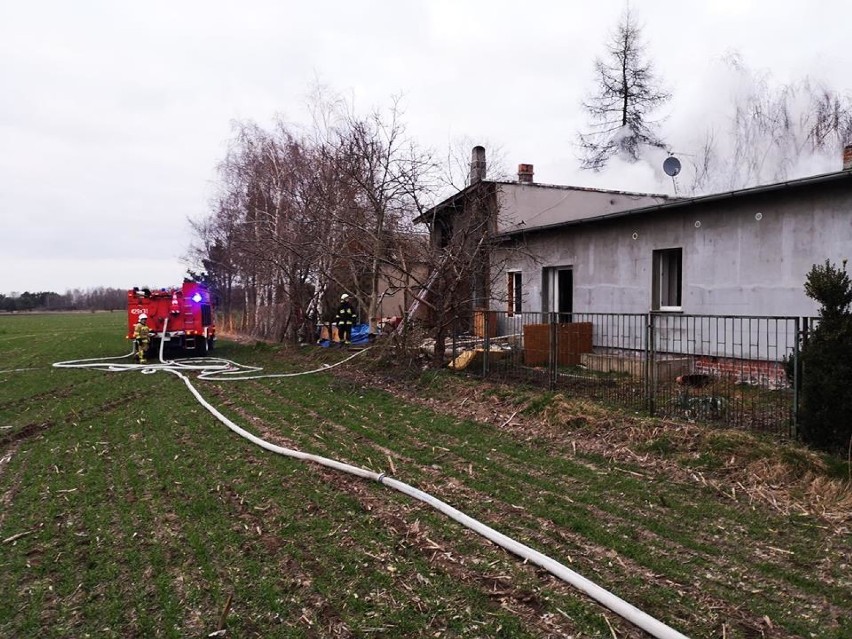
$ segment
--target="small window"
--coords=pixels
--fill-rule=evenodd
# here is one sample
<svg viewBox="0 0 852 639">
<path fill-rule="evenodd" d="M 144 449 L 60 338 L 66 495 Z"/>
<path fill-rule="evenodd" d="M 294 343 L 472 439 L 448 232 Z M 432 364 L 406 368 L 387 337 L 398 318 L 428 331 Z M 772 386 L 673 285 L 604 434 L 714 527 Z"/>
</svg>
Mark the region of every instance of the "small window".
<svg viewBox="0 0 852 639">
<path fill-rule="evenodd" d="M 523 294 L 522 283 L 522 272 L 508 272 L 507 292 L 508 308 L 508 315 L 512 316 L 513 314 L 522 312 L 522 298 Z"/>
<path fill-rule="evenodd" d="M 682 248 L 673 249 L 658 250 L 653 252 L 653 291 L 652 310 L 667 311 L 682 311 Z"/>
</svg>

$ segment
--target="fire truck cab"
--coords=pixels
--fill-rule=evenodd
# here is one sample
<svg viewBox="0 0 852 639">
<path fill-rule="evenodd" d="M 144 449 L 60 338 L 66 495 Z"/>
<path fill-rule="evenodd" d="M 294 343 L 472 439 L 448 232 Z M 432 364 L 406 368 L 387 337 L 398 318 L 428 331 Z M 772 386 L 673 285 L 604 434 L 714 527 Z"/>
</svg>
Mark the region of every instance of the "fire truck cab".
<svg viewBox="0 0 852 639">
<path fill-rule="evenodd" d="M 182 349 L 197 355 L 206 355 L 214 349 L 216 335 L 213 306 L 209 293 L 203 285 L 193 282 L 185 281 L 181 288 L 165 288 L 157 290 L 135 287 L 128 291 L 128 339 L 133 339 L 134 328 L 141 314 L 147 315 L 147 324 L 150 329 L 151 350 L 159 349 L 160 340 L 168 349 Z"/>
</svg>

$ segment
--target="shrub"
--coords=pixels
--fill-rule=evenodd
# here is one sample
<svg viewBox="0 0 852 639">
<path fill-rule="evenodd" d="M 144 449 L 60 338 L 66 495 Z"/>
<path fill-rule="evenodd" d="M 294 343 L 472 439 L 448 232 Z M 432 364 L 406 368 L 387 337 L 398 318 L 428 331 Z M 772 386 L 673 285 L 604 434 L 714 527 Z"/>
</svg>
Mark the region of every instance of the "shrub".
<svg viewBox="0 0 852 639">
<path fill-rule="evenodd" d="M 828 452 L 841 453 L 846 451 L 852 438 L 852 356 L 852 281 L 846 271 L 846 260 L 840 269 L 827 260 L 824 265 L 814 265 L 808 275 L 805 285 L 806 294 L 821 305 L 819 322 L 802 350 L 802 396 L 799 419 L 801 436 L 806 443 Z"/>
</svg>

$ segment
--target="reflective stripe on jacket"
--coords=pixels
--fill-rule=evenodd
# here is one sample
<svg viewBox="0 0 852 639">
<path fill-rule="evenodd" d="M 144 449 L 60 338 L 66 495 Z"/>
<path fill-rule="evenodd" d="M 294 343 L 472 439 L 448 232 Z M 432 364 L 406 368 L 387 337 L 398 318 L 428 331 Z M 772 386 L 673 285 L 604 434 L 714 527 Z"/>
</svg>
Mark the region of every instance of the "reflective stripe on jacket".
<svg viewBox="0 0 852 639">
<path fill-rule="evenodd" d="M 340 306 L 334 320 L 338 325 L 349 326 L 354 325 L 356 317 L 351 305 L 347 302 L 343 302 Z"/>
</svg>

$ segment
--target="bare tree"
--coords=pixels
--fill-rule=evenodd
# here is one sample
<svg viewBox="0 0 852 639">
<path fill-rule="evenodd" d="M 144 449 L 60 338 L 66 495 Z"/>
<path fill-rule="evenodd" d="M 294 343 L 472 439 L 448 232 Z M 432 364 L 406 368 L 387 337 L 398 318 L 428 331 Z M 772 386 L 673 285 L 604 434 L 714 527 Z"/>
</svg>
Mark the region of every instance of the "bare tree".
<svg viewBox="0 0 852 639">
<path fill-rule="evenodd" d="M 237 283 L 242 296 L 241 329 L 263 337 L 279 339 L 294 339 L 306 321 L 304 311 L 311 294 L 310 278 L 314 268 L 313 244 L 309 240 L 318 229 L 318 221 L 313 219 L 313 163 L 305 158 L 310 152 L 301 139 L 284 123 L 278 122 L 272 131 L 266 131 L 253 124 L 238 124 L 229 152 L 220 166 L 220 191 L 209 219 L 195 225 L 198 241 L 192 249 L 196 263 L 200 263 L 208 276 L 227 296 L 226 310 L 230 311 L 234 287 Z"/>
<path fill-rule="evenodd" d="M 595 59 L 597 86 L 594 93 L 582 104 L 592 119 L 592 131 L 579 134 L 579 145 L 583 152 L 582 169 L 601 170 L 613 155 L 620 153 L 631 161 L 639 160 L 642 144 L 665 148 L 664 144 L 657 134 L 655 123 L 649 119 L 650 114 L 669 100 L 671 95 L 660 87 L 651 64 L 645 57 L 645 46 L 642 41 L 640 28 L 627 7 L 607 45 L 607 57 Z"/>
<path fill-rule="evenodd" d="M 424 287 L 420 301 L 427 306 L 435 342 L 433 363 L 438 366 L 443 363 L 447 339 L 453 331 L 467 332 L 471 324 L 471 309 L 484 306 L 491 295 L 491 237 L 496 226 L 497 204 L 496 192 L 497 184 L 483 183 L 466 192 L 464 204 L 460 211 L 450 211 L 434 216 L 428 222 L 433 230 L 433 243 L 430 258 L 430 279 Z"/>
<path fill-rule="evenodd" d="M 475 146 L 482 146 L 488 150 L 488 162 L 487 171 L 489 180 L 509 180 L 513 179 L 507 164 L 504 151 L 501 145 L 487 139 L 480 139 L 474 140 L 468 136 L 460 136 L 451 140 L 447 148 L 446 155 L 440 168 L 439 183 L 442 192 L 452 193 L 463 189 L 471 184 L 470 175 L 471 149 Z"/>
<path fill-rule="evenodd" d="M 200 221 L 191 221 L 191 226 L 196 237 L 190 246 L 186 261 L 197 266 L 199 271 L 189 271 L 193 278 L 206 284 L 215 295 L 217 305 L 224 319 L 223 328 L 233 330 L 234 326 L 229 323 L 233 319 L 234 301 L 237 287 L 239 286 L 238 269 L 232 244 L 233 238 L 227 227 L 229 217 L 223 213 Z"/>
<path fill-rule="evenodd" d="M 505 292 L 500 283 L 505 281 L 505 264 L 522 253 L 526 257 L 531 258 L 523 244 L 502 240 L 497 233 L 500 226 L 502 180 L 491 177 L 494 165 L 485 166 L 485 149 L 477 145 L 473 150 L 468 168 L 469 176 L 464 182 L 466 186 L 427 211 L 419 220 L 430 228 L 431 244 L 428 260 L 430 275 L 417 297 L 418 303 L 428 309 L 427 322 L 435 339 L 433 365 L 443 364 L 446 348 L 446 340 L 454 333 L 466 333 L 475 325 L 474 314 L 479 310 L 489 309 L 492 301 L 505 302 Z M 499 162 L 496 168 L 500 177 L 504 172 Z"/>
<path fill-rule="evenodd" d="M 429 198 L 435 187 L 435 163 L 430 152 L 422 148 L 406 134 L 399 98 L 395 98 L 386 114 L 377 109 L 366 117 L 358 117 L 345 101 L 335 101 L 334 116 L 324 121 L 332 123 L 326 135 L 331 144 L 323 145 L 336 165 L 339 178 L 345 181 L 352 190 L 354 208 L 338 220 L 352 236 L 351 248 L 359 248 L 364 259 L 360 262 L 360 273 L 350 273 L 350 279 L 356 288 L 356 297 L 366 303 L 370 331 L 374 332 L 381 294 L 380 281 L 382 269 L 390 268 L 410 273 L 410 268 L 399 261 L 400 253 L 392 250 L 395 236 L 411 229 L 412 220 L 424 209 L 424 201 Z M 350 264 L 357 265 L 351 258 Z M 359 251 L 354 251 L 352 259 Z"/>
</svg>

